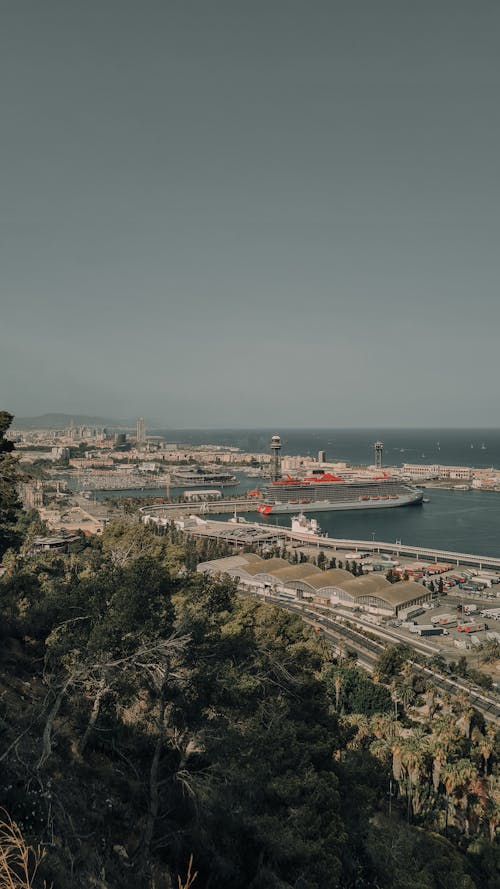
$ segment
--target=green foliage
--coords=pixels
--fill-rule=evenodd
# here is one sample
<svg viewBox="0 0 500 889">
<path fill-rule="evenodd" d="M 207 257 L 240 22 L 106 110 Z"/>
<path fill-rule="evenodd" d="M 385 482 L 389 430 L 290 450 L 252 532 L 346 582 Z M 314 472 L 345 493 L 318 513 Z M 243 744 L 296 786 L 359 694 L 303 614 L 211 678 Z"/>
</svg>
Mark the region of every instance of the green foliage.
<svg viewBox="0 0 500 889">
<path fill-rule="evenodd" d="M 481 884 L 475 882 L 465 861 L 447 840 L 441 837 L 429 834 L 421 830 L 385 819 L 378 818 L 369 831 L 368 849 L 374 868 L 377 886 L 382 886 L 386 889 L 482 889 Z"/>
<path fill-rule="evenodd" d="M 317 566 L 320 570 L 324 570 L 325 569 L 327 560 L 325 554 L 323 550 L 320 550 L 317 557 Z"/>
<path fill-rule="evenodd" d="M 378 662 L 378 673 L 412 712 L 415 696 L 424 696 L 426 713 L 417 725 L 393 719 L 390 688 L 373 680 L 349 660 L 334 664 L 324 642 L 296 616 L 238 594 L 231 578 L 216 579 L 193 571 L 197 563 L 224 553 L 215 541 L 182 541 L 174 525 L 159 534 L 141 524 L 111 526 L 87 548 L 70 555 L 6 555 L 0 586 L 0 719 L 1 791 L 3 804 L 48 851 L 41 876 L 58 887 L 133 886 L 142 889 L 175 885 L 193 853 L 199 889 L 411 889 L 495 889 L 497 859 L 491 847 L 500 821 L 498 804 L 498 740 L 494 729 L 473 718 L 466 702 L 455 701 L 448 715 L 406 665 L 406 646 L 386 650 Z M 392 819 L 385 819 L 391 788 Z M 453 844 L 431 832 L 448 832 Z"/>
<path fill-rule="evenodd" d="M 369 716 L 375 713 L 382 713 L 391 711 L 392 707 L 391 695 L 386 686 L 372 681 L 362 669 L 352 665 L 344 666 L 336 665 L 327 668 L 324 674 L 328 695 L 335 709 L 343 714 L 362 713 Z"/>
<path fill-rule="evenodd" d="M 21 512 L 21 506 L 17 492 L 17 485 L 20 479 L 20 473 L 17 460 L 13 455 L 14 444 L 4 436 L 11 424 L 13 415 L 5 411 L 0 411 L 0 558 L 9 547 L 16 547 L 20 544 L 22 537 L 18 522 Z"/>
<path fill-rule="evenodd" d="M 375 666 L 376 673 L 380 680 L 385 682 L 389 681 L 394 677 L 398 675 L 404 663 L 412 654 L 411 648 L 404 644 L 400 644 L 387 648 L 380 656 Z"/>
</svg>

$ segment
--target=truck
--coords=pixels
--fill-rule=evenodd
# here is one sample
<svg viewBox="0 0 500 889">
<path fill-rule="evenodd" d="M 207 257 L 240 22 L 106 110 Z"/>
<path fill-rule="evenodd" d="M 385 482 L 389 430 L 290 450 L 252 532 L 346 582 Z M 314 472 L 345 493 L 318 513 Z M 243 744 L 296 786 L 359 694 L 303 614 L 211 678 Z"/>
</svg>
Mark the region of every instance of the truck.
<svg viewBox="0 0 500 889">
<path fill-rule="evenodd" d="M 454 615 L 450 613 L 442 613 L 444 614 L 435 615 L 431 617 L 431 622 L 433 625 L 440 624 L 444 624 L 454 620 Z"/>
<path fill-rule="evenodd" d="M 444 635 L 449 635 L 448 630 L 441 626 L 419 626 L 417 631 L 418 635 L 422 637 Z"/>
<path fill-rule="evenodd" d="M 475 577 L 473 582 L 477 584 L 478 583 L 485 584 L 483 585 L 487 588 L 491 588 L 492 584 L 492 578 L 481 574 Z"/>
<path fill-rule="evenodd" d="M 472 613 L 477 612 L 478 609 L 476 604 L 472 603 L 468 603 L 464 604 L 462 609 L 464 614 L 468 615 Z"/>
<path fill-rule="evenodd" d="M 483 623 L 468 622 L 468 623 L 457 624 L 457 631 L 459 632 L 470 633 L 479 632 L 485 629 L 485 624 Z"/>
</svg>

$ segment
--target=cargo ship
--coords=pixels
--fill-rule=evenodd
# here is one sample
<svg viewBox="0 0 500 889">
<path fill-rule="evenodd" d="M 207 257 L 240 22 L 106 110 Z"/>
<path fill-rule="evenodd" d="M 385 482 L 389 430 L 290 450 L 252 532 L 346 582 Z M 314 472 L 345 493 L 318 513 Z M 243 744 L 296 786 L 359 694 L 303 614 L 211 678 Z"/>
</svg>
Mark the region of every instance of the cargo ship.
<svg viewBox="0 0 500 889">
<path fill-rule="evenodd" d="M 389 476 L 385 473 L 373 477 L 345 478 L 328 473 L 298 479 L 288 476 L 262 486 L 263 497 L 258 507 L 258 512 L 263 515 L 287 513 L 299 510 L 303 513 L 308 512 L 390 508 L 422 504 L 423 492 L 395 478 Z"/>
</svg>

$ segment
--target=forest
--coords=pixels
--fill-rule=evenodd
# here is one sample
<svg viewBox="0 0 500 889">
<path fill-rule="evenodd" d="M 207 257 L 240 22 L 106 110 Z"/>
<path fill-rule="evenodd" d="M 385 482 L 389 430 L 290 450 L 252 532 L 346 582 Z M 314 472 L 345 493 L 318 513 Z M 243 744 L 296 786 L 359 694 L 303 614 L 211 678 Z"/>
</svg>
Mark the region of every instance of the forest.
<svg viewBox="0 0 500 889">
<path fill-rule="evenodd" d="M 40 531 L 38 515 L 22 513 L 16 494 L 18 466 L 5 435 L 10 415 L 0 414 L 0 884 L 1 888 L 120 889 L 430 889 L 499 889 L 500 759 L 498 731 L 462 698 L 444 698 L 412 671 L 404 647 L 385 649 L 372 676 L 359 668 L 348 650 L 335 651 L 297 616 L 238 594 L 233 580 L 196 573 L 197 563 L 223 553 L 214 544 L 185 541 L 174 528 L 162 537 L 136 522 L 114 523 L 99 537 L 83 537 L 68 554 L 32 553 L 32 536 Z"/>
</svg>

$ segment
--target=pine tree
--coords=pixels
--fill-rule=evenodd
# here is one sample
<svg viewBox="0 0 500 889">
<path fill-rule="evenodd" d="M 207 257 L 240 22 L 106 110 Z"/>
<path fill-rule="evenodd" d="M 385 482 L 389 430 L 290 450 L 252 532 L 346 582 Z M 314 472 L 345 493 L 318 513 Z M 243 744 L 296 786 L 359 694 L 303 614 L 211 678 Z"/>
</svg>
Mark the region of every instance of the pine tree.
<svg viewBox="0 0 500 889">
<path fill-rule="evenodd" d="M 9 547 L 15 547 L 20 543 L 21 535 L 16 525 L 21 511 L 21 504 L 18 497 L 17 487 L 20 477 L 17 458 L 13 456 L 14 444 L 4 436 L 13 421 L 13 415 L 5 411 L 0 411 L 0 558 Z"/>
</svg>

